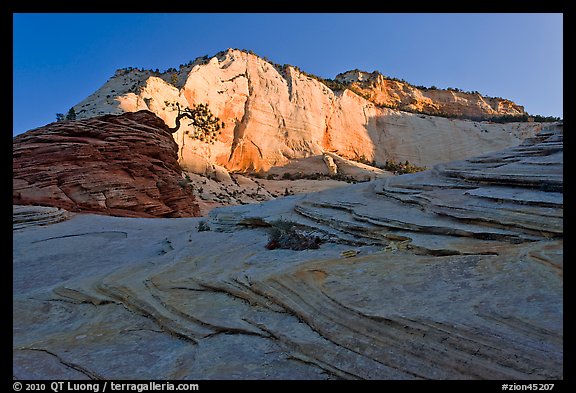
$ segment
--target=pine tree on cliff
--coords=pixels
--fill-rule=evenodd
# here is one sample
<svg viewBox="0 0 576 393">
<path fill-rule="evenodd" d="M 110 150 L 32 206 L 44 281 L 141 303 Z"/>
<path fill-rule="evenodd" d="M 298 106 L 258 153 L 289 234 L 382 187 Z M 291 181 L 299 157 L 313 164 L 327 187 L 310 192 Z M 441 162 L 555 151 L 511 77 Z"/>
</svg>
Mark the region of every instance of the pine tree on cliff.
<svg viewBox="0 0 576 393">
<path fill-rule="evenodd" d="M 171 102 L 165 101 L 165 105 L 173 110 L 177 111 L 177 115 L 175 121 L 175 127 L 170 128 L 170 132 L 174 133 L 180 128 L 182 119 L 186 118 L 190 120 L 188 125 L 194 127 L 193 132 L 188 131 L 184 131 L 190 138 L 197 139 L 204 142 L 213 144 L 216 140 L 220 132 L 219 130 L 225 126 L 224 122 L 220 122 L 219 118 L 214 116 L 206 104 L 201 103 L 191 108 L 187 107 L 183 109 L 178 102 Z"/>
<path fill-rule="evenodd" d="M 66 120 L 76 120 L 76 113 L 73 107 L 71 107 L 68 112 L 66 116 Z"/>
<path fill-rule="evenodd" d="M 72 108 L 71 107 L 65 116 L 63 113 L 56 113 L 56 121 L 59 122 L 67 120 L 76 120 L 76 113 L 73 107 Z"/>
</svg>

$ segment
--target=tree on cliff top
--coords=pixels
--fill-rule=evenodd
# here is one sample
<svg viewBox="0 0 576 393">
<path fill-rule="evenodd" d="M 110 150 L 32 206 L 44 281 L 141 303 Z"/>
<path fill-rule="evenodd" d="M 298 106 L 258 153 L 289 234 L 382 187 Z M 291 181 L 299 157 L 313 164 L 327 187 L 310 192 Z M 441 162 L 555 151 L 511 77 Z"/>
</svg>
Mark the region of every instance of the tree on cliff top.
<svg viewBox="0 0 576 393">
<path fill-rule="evenodd" d="M 71 108 L 70 108 L 65 117 L 64 114 L 60 113 L 56 113 L 56 121 L 59 122 L 66 120 L 76 120 L 76 113 L 73 107 Z"/>
<path fill-rule="evenodd" d="M 66 120 L 76 120 L 76 113 L 73 107 L 71 107 L 68 112 L 66 116 Z"/>
<path fill-rule="evenodd" d="M 190 121 L 188 125 L 195 127 L 193 132 L 185 131 L 190 137 L 208 143 L 214 143 L 220 133 L 219 130 L 225 126 L 224 122 L 220 122 L 219 118 L 214 116 L 210 110 L 207 104 L 200 103 L 191 108 L 187 107 L 183 109 L 178 102 L 171 102 L 165 101 L 165 105 L 175 111 L 177 111 L 177 115 L 175 121 L 175 127 L 170 128 L 170 132 L 174 133 L 180 128 L 182 119 L 186 117 Z"/>
</svg>

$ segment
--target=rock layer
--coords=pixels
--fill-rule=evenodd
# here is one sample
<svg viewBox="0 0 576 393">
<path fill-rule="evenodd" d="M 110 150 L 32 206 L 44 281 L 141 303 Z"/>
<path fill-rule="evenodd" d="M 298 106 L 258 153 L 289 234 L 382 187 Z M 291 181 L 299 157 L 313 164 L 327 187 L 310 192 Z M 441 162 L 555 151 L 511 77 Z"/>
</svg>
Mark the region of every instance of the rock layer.
<svg viewBox="0 0 576 393">
<path fill-rule="evenodd" d="M 164 219 L 132 219 L 79 214 L 62 223 L 14 231 L 14 294 L 13 375 L 18 379 L 123 378 L 166 379 L 462 379 L 551 380 L 563 379 L 563 155 L 561 131 L 550 129 L 517 147 L 472 159 L 440 165 L 426 172 L 382 179 L 313 194 L 294 196 L 259 204 L 215 209 L 202 224 L 198 218 Z M 291 221 L 296 233 L 321 240 L 320 248 L 300 251 L 266 248 L 272 228 L 287 227 L 276 220 Z"/>
<path fill-rule="evenodd" d="M 184 125 L 174 136 L 179 146 L 179 161 L 184 168 L 198 174 L 205 174 L 216 165 L 230 171 L 267 171 L 272 167 L 281 167 L 295 160 L 332 153 L 346 159 L 366 161 L 382 165 L 388 160 L 403 162 L 407 160 L 419 166 L 431 166 L 437 163 L 465 158 L 515 145 L 538 131 L 542 125 L 534 123 L 519 123 L 497 124 L 459 120 L 416 114 L 381 108 L 350 90 L 333 91 L 327 85 L 291 66 L 278 66 L 252 54 L 237 50 L 228 50 L 210 58 L 202 59 L 176 70 L 162 74 L 137 70 L 120 70 L 96 92 L 73 107 L 80 118 L 92 117 L 106 113 L 121 113 L 146 109 L 155 113 L 170 126 L 174 126 L 176 113 L 168 110 L 164 101 L 177 102 L 184 107 L 206 102 L 214 114 L 224 121 L 226 125 L 215 144 L 209 144 L 190 138 L 190 127 Z M 466 105 L 488 113 L 515 113 L 522 110 L 515 106 L 511 110 L 495 107 L 485 99 L 476 97 L 476 101 Z M 449 110 L 449 106 L 458 106 L 463 99 L 456 97 L 450 103 L 434 104 L 443 110 Z M 447 97 L 439 97 L 437 102 L 446 101 Z"/>
<path fill-rule="evenodd" d="M 54 207 L 40 206 L 27 206 L 13 205 L 13 230 L 23 229 L 29 226 L 44 225 L 48 225 L 67 220 L 73 215 L 66 210 Z"/>
<path fill-rule="evenodd" d="M 348 84 L 361 94 L 378 105 L 393 107 L 397 109 L 449 116 L 457 116 L 466 118 L 485 119 L 502 116 L 518 116 L 527 115 L 523 107 L 507 99 L 492 97 L 485 97 L 477 92 L 465 92 L 455 89 L 444 89 L 417 87 L 405 82 L 387 78 L 377 71 L 369 73 L 356 70 L 339 74 L 335 79 L 340 82 Z"/>
<path fill-rule="evenodd" d="M 112 215 L 140 217 L 174 217 L 197 216 L 199 211 L 191 190 L 183 181 L 177 158 L 177 146 L 163 121 L 147 110 L 118 116 L 110 115 L 75 121 L 58 122 L 15 136 L 13 143 L 13 203 L 23 205 L 42 205 L 59 207 L 72 211 L 92 212 Z"/>
</svg>

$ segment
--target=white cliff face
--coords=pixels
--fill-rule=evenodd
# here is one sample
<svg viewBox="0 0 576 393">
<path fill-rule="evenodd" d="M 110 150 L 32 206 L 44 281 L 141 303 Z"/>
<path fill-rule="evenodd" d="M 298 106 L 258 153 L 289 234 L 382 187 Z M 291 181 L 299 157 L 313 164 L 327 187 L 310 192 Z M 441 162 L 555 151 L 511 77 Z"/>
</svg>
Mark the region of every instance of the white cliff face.
<svg viewBox="0 0 576 393">
<path fill-rule="evenodd" d="M 279 69 L 274 65 L 252 54 L 237 50 L 227 50 L 206 61 L 198 61 L 189 66 L 181 68 L 180 72 L 154 75 L 151 71 L 120 71 L 95 93 L 74 107 L 79 118 L 95 116 L 105 113 L 119 113 L 147 109 L 155 113 L 170 126 L 174 126 L 175 113 L 166 108 L 165 101 L 178 102 L 184 107 L 206 102 L 213 113 L 226 123 L 216 143 L 209 144 L 192 139 L 186 134 L 190 130 L 186 123 L 173 135 L 179 146 L 179 157 L 182 167 L 195 173 L 206 174 L 221 168 L 231 171 L 266 171 L 273 167 L 284 166 L 292 160 L 316 156 L 329 152 L 348 159 L 361 159 L 383 164 L 386 160 L 407 161 L 422 166 L 431 166 L 436 163 L 460 159 L 518 144 L 520 140 L 538 132 L 541 127 L 539 123 L 518 123 L 496 124 L 458 120 L 402 112 L 379 107 L 349 90 L 334 92 L 321 82 L 302 73 L 290 65 Z"/>
</svg>

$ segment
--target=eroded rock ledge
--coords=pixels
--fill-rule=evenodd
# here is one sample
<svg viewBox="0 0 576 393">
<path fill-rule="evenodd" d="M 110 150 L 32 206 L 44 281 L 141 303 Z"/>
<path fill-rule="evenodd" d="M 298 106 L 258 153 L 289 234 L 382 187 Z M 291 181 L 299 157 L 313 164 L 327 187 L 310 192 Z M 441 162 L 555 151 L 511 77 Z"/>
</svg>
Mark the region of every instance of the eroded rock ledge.
<svg viewBox="0 0 576 393">
<path fill-rule="evenodd" d="M 562 133 L 558 129 L 540 133 L 520 146 L 473 159 L 436 166 L 433 170 L 306 195 L 286 197 L 258 205 L 214 209 L 204 224 L 212 229 L 199 232 L 200 218 L 138 219 L 83 215 L 53 225 L 19 230 L 14 233 L 14 377 L 27 379 L 104 378 L 204 379 L 489 379 L 563 379 L 563 179 Z M 299 223 L 302 231 L 326 241 L 317 250 L 267 250 L 268 235 L 266 227 L 237 225 L 256 220 L 270 223 L 280 219 Z"/>
</svg>

